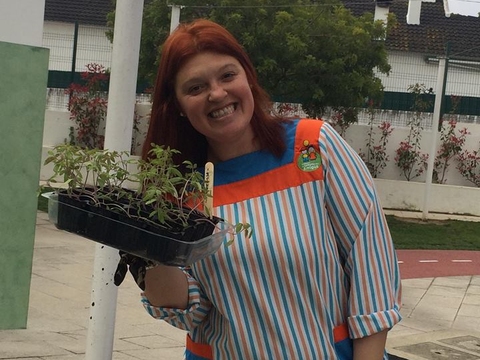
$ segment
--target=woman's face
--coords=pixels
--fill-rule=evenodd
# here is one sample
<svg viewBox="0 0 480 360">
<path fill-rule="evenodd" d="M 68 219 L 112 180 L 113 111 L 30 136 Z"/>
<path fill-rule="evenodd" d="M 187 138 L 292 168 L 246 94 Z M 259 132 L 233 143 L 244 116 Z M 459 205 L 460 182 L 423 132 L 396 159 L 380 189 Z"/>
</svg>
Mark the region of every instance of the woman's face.
<svg viewBox="0 0 480 360">
<path fill-rule="evenodd" d="M 253 140 L 253 133 L 250 123 L 254 109 L 254 101 L 251 89 L 244 70 L 240 63 L 233 57 L 216 53 L 207 52 L 196 55 L 187 61 L 180 69 L 175 79 L 175 94 L 180 107 L 180 111 L 187 117 L 194 128 L 205 136 L 211 146 L 216 147 L 225 145 L 242 147 Z"/>
</svg>

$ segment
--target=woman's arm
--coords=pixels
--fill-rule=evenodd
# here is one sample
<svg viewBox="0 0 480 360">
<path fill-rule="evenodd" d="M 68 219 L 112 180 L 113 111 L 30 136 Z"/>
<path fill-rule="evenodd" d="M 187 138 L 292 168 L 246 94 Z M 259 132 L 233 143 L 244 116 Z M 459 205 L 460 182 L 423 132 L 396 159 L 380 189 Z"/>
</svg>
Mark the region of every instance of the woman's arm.
<svg viewBox="0 0 480 360">
<path fill-rule="evenodd" d="M 188 306 L 188 281 L 186 275 L 180 268 L 171 266 L 159 265 L 146 271 L 145 279 L 145 289 L 144 293 L 151 305 L 158 307 L 164 307 L 180 309 L 186 309 Z"/>
<path fill-rule="evenodd" d="M 353 340 L 353 360 L 382 360 L 384 355 L 385 347 L 388 331 L 389 330 L 385 330 L 378 333 L 365 337 Z"/>
<path fill-rule="evenodd" d="M 326 206 L 344 265 L 345 275 L 349 278 L 348 321 L 350 336 L 354 339 L 360 339 L 355 352 L 355 359 L 373 359 L 373 356 L 361 357 L 365 349 L 370 352 L 370 342 L 378 346 L 378 354 L 382 355 L 384 350 L 386 330 L 391 328 L 401 320 L 400 310 L 401 302 L 401 278 L 394 246 L 382 208 L 377 196 L 374 182 L 365 164 L 354 150 L 329 126 L 324 124 L 321 133 L 323 137 L 320 142 L 324 154 L 326 197 Z M 369 345 L 364 346 L 363 342 Z"/>
</svg>

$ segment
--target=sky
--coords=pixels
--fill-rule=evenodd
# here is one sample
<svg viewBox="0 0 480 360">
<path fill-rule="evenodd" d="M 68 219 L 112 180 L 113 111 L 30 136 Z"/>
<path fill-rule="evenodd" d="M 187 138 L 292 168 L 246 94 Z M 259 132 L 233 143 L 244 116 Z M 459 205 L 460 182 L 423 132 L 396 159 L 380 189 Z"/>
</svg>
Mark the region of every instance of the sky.
<svg viewBox="0 0 480 360">
<path fill-rule="evenodd" d="M 480 0 L 448 0 L 448 4 L 450 13 L 471 16 L 477 16 L 480 12 Z"/>
</svg>

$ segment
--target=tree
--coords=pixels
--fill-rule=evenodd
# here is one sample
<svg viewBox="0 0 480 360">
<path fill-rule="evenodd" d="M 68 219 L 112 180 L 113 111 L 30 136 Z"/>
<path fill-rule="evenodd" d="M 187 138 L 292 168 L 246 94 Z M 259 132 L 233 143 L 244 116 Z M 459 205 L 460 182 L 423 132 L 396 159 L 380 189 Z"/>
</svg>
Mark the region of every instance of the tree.
<svg viewBox="0 0 480 360">
<path fill-rule="evenodd" d="M 327 106 L 338 109 L 362 106 L 367 98 L 379 101 L 383 88 L 381 82 L 374 74 L 375 67 L 384 74 L 390 70 L 387 60 L 387 55 L 383 41 L 377 39 L 385 38 L 386 29 L 381 22 L 374 22 L 372 14 L 355 17 L 339 3 L 335 5 L 329 0 L 329 5 L 319 3 L 313 4 L 309 1 L 297 1 L 294 6 L 290 0 L 263 1 L 253 0 L 246 1 L 230 0 L 229 4 L 243 4 L 257 7 L 247 8 L 215 8 L 211 13 L 211 18 L 227 27 L 238 38 L 252 58 L 258 72 L 261 83 L 275 100 L 302 103 L 304 109 L 312 116 L 321 115 Z M 261 2 L 265 7 L 258 6 Z"/>
<path fill-rule="evenodd" d="M 335 0 L 328 0 L 328 4 L 316 1 L 304 0 L 211 0 L 208 5 L 201 4 L 200 0 L 182 0 L 181 21 L 188 21 L 198 17 L 208 18 L 223 25 L 237 37 L 249 54 L 257 70 L 261 84 L 271 95 L 274 100 L 289 102 L 300 102 L 307 113 L 311 116 L 320 116 L 326 108 L 345 109 L 364 105 L 366 97 L 377 101 L 381 98 L 383 87 L 380 80 L 375 76 L 374 69 L 386 74 L 390 69 L 383 39 L 394 22 L 392 17 L 387 28 L 381 21 L 374 21 L 372 13 L 356 17 Z M 170 9 L 163 0 L 152 0 L 145 5 L 140 64 L 140 74 L 152 81 L 161 45 L 168 33 L 170 25 Z"/>
</svg>

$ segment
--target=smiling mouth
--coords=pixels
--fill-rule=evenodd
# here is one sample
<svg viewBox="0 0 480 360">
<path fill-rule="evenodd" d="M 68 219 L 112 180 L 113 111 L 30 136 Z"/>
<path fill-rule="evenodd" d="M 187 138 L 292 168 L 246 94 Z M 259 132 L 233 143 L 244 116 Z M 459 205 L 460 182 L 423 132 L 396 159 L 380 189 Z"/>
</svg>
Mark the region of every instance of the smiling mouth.
<svg viewBox="0 0 480 360">
<path fill-rule="evenodd" d="M 232 104 L 221 109 L 213 111 L 210 113 L 209 114 L 210 117 L 215 118 L 220 118 L 231 114 L 235 111 L 236 107 L 236 105 Z"/>
</svg>

